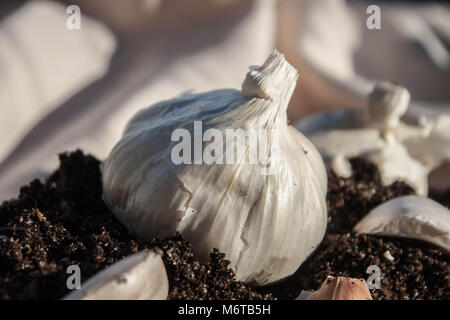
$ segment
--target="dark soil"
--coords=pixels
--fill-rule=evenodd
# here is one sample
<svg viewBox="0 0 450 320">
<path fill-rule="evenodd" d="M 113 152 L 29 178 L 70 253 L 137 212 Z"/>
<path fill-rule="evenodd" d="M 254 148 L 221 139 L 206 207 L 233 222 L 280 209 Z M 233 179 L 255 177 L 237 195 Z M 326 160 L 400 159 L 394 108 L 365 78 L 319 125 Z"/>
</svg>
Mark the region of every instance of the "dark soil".
<svg viewBox="0 0 450 320">
<path fill-rule="evenodd" d="M 68 276 L 66 272 L 68 265 L 79 265 L 83 281 L 109 265 L 137 251 L 157 247 L 164 251 L 163 257 L 169 277 L 171 299 L 271 299 L 271 294 L 260 294 L 236 280 L 223 254 L 213 250 L 209 264 L 202 264 L 194 259 L 191 246 L 178 235 L 166 240 L 155 240 L 148 242 L 134 240 L 123 226 L 116 220 L 103 203 L 99 166 L 99 161 L 92 157 L 83 155 L 81 151 L 60 155 L 60 167 L 45 184 L 37 180 L 21 189 L 19 199 L 6 202 L 0 207 L 0 299 L 58 299 L 68 293 L 66 282 Z"/>
<path fill-rule="evenodd" d="M 171 299 L 249 299 L 296 298 L 302 289 L 310 290 L 317 289 L 328 275 L 341 275 L 367 279 L 366 268 L 371 265 L 379 265 L 382 275 L 381 289 L 372 291 L 373 299 L 450 299 L 450 259 L 438 250 L 422 243 L 398 239 L 389 239 L 350 233 L 353 225 L 372 208 L 389 199 L 399 196 L 413 193 L 412 189 L 403 183 L 398 182 L 388 187 L 382 187 L 378 172 L 374 166 L 362 159 L 352 159 L 355 175 L 348 179 L 339 178 L 329 171 L 328 205 L 330 214 L 327 234 L 321 246 L 299 269 L 292 277 L 275 286 L 253 289 L 235 280 L 234 275 L 223 255 L 213 250 L 209 264 L 202 264 L 194 259 L 191 246 L 178 235 L 169 239 L 146 242 L 133 239 L 105 206 L 101 198 L 102 191 L 98 159 L 77 152 L 60 155 L 61 166 L 45 183 L 37 180 L 22 188 L 18 199 L 5 202 L 0 206 L 0 299 L 59 299 L 69 292 L 66 286 L 68 265 L 80 265 L 83 281 L 112 263 L 140 250 L 158 247 L 164 251 L 163 257 L 169 275 Z M 433 192 L 432 197 L 447 205 L 448 193 Z M 382 256 L 388 249 L 395 260 L 391 262 Z"/>
<path fill-rule="evenodd" d="M 398 238 L 394 239 L 367 235 L 357 235 L 351 232 L 354 225 L 373 208 L 390 199 L 404 195 L 414 194 L 414 190 L 404 183 L 398 182 L 386 187 L 382 186 L 380 176 L 376 166 L 361 158 L 355 158 L 350 161 L 354 172 L 353 176 L 347 179 L 337 177 L 332 171 L 328 169 L 328 188 L 327 203 L 329 210 L 329 219 L 325 238 L 320 246 L 298 270 L 294 275 L 277 285 L 262 289 L 261 292 L 270 292 L 279 299 L 291 299 L 297 297 L 302 290 L 317 290 L 328 275 L 367 279 L 372 275 L 366 272 L 367 268 L 372 265 L 379 266 L 381 274 L 381 288 L 371 290 L 373 299 L 450 299 L 450 259 L 442 251 L 422 242 Z M 444 198 L 448 200 L 449 191 L 445 193 L 431 192 L 434 199 L 445 204 Z M 394 262 L 390 261 L 383 256 L 387 250 L 394 258 Z"/>
</svg>

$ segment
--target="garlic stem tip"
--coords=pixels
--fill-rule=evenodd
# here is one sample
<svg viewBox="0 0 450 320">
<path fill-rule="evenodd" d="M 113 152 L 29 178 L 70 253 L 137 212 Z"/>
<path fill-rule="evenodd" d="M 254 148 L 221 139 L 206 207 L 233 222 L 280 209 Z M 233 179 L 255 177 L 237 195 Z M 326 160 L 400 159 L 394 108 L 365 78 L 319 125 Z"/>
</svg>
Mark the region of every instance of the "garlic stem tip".
<svg viewBox="0 0 450 320">
<path fill-rule="evenodd" d="M 262 66 L 251 66 L 242 85 L 242 94 L 247 97 L 253 98 L 253 97 L 265 99 L 273 101 L 283 101 L 287 104 L 289 101 L 298 79 L 298 71 L 286 60 L 285 55 L 274 49 Z"/>
</svg>

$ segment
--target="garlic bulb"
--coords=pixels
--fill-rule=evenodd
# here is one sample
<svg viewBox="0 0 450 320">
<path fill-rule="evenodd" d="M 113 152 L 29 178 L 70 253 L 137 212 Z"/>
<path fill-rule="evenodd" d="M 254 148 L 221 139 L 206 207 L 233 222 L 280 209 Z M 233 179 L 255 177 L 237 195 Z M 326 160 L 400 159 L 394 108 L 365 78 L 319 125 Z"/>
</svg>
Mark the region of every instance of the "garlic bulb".
<svg viewBox="0 0 450 320">
<path fill-rule="evenodd" d="M 294 128 L 287 125 L 286 108 L 296 84 L 298 73 L 278 51 L 273 51 L 261 67 L 251 67 L 242 85 L 242 91 L 227 89 L 188 95 L 162 102 L 141 111 L 128 123 L 123 136 L 102 165 L 104 194 L 104 200 L 113 213 L 134 235 L 144 239 L 171 235 L 178 231 L 186 239 L 193 243 L 194 251 L 200 260 L 206 261 L 212 248 L 216 248 L 225 253 L 239 280 L 263 286 L 291 275 L 322 240 L 326 228 L 327 216 L 326 202 L 327 178 L 323 161 L 312 143 Z M 228 139 L 231 134 L 253 131 L 263 132 L 258 142 L 259 157 L 262 149 L 267 151 L 269 161 L 250 161 L 255 152 L 255 144 L 249 139 Z M 180 156 L 180 136 L 188 145 Z"/>
<path fill-rule="evenodd" d="M 302 121 L 296 127 L 303 132 L 317 147 L 319 151 L 335 172 L 339 176 L 347 177 L 351 175 L 351 167 L 347 159 L 357 156 L 366 156 L 377 165 L 380 171 L 383 184 L 388 185 L 398 180 L 404 181 L 412 186 L 418 195 L 428 195 L 428 174 L 449 157 L 450 138 L 445 138 L 448 132 L 445 120 L 440 120 L 437 124 L 418 126 L 407 125 L 399 120 L 405 114 L 410 98 L 410 94 L 406 89 L 384 81 L 379 81 L 367 97 L 366 106 L 361 109 L 347 109 L 316 115 Z M 424 150 L 429 151 L 430 156 L 419 156 L 428 153 Z M 433 163 L 429 158 L 435 159 Z M 426 150 L 423 145 L 428 145 Z"/>
<path fill-rule="evenodd" d="M 386 140 L 392 139 L 392 134 L 398 126 L 400 122 L 399 118 L 405 113 L 409 102 L 409 92 L 403 88 L 380 80 L 374 87 L 372 91 L 366 98 L 366 103 L 363 109 L 345 109 L 322 113 L 307 118 L 298 123 L 296 127 L 307 136 L 309 137 L 322 153 L 331 158 L 337 155 L 341 155 L 347 157 L 357 156 L 363 152 L 368 152 L 382 149 L 386 144 Z"/>
<path fill-rule="evenodd" d="M 380 235 L 411 238 L 417 239 L 429 242 L 438 246 L 450 253 L 450 211 L 440 204 L 428 198 L 417 196 L 405 196 L 393 199 L 382 204 L 375 208 L 358 223 L 354 226 L 354 231 L 358 233 L 375 234 Z"/>
<path fill-rule="evenodd" d="M 297 299 L 298 300 L 372 300 L 372 298 L 365 281 L 361 279 L 357 279 L 345 277 L 336 277 L 328 276 L 327 278 L 318 290 L 314 292 L 303 291 Z"/>
<path fill-rule="evenodd" d="M 152 251 L 148 252 L 143 251 L 132 255 L 122 260 L 117 262 L 93 276 L 81 285 L 81 289 L 73 291 L 62 299 L 66 300 L 166 300 L 169 290 L 169 284 L 165 267 L 160 254 Z"/>
</svg>

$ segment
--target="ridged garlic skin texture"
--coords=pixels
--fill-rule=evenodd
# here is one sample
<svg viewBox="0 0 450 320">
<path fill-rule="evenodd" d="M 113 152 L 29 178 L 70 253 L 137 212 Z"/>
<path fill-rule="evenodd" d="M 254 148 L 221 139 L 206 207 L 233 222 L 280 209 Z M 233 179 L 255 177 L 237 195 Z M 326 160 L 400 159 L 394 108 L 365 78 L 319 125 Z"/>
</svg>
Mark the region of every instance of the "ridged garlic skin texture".
<svg viewBox="0 0 450 320">
<path fill-rule="evenodd" d="M 296 84 L 297 71 L 275 50 L 261 67 L 255 67 L 250 70 L 242 86 L 242 91 L 227 89 L 198 94 L 185 95 L 172 100 L 164 101 L 139 112 L 128 124 L 123 136 L 102 165 L 105 202 L 119 220 L 135 235 L 143 239 L 168 236 L 179 230 L 183 237 L 193 243 L 194 251 L 201 260 L 206 261 L 212 249 L 216 248 L 225 253 L 239 280 L 258 285 L 268 284 L 291 275 L 318 245 L 324 236 L 327 220 L 326 196 L 327 184 L 326 171 L 321 157 L 315 147 L 296 129 L 287 125 L 286 108 Z M 225 135 L 225 129 L 278 129 L 278 160 L 272 163 L 273 174 L 268 175 L 262 174 L 263 165 L 248 163 L 249 147 L 248 141 L 242 144 L 235 140 L 236 147 L 245 150 L 245 157 L 237 158 L 234 164 L 174 164 L 171 159 L 172 148 L 179 142 L 171 142 L 171 133 L 178 128 L 186 128 L 194 138 L 193 121 L 202 121 L 203 132 L 210 128 L 218 129 Z M 268 136 L 264 143 L 269 151 L 274 142 Z M 232 148 L 224 144 L 224 158 Z M 203 141 L 203 149 L 208 144 Z"/>
</svg>

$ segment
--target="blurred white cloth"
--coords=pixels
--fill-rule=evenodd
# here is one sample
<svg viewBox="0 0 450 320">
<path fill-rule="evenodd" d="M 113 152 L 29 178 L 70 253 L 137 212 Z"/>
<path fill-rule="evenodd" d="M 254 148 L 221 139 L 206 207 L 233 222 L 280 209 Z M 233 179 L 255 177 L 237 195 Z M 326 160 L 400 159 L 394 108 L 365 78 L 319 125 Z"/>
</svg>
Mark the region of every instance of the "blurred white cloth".
<svg viewBox="0 0 450 320">
<path fill-rule="evenodd" d="M 47 114 L 90 83 L 104 75 L 108 68 L 110 58 L 116 47 L 116 41 L 112 33 L 102 25 L 88 18 L 83 20 L 82 30 L 76 31 L 71 31 L 66 28 L 66 20 L 68 16 L 65 11 L 65 7 L 55 2 L 45 1 L 33 1 L 24 6 L 0 23 L 0 130 L 1 134 L 0 163 L 30 129 Z"/>
<path fill-rule="evenodd" d="M 32 81 L 27 88 L 18 81 L 0 82 L 0 122 L 9 124 L 8 130 L 0 126 L 0 154 L 9 154 L 0 167 L 0 201 L 18 195 L 19 187 L 36 177 L 44 177 L 58 166 L 57 153 L 79 148 L 103 160 L 120 136 L 126 123 L 136 111 L 164 99 L 169 99 L 189 90 L 197 92 L 221 88 L 239 88 L 249 65 L 261 64 L 275 45 L 300 69 L 299 85 L 312 89 L 305 93 L 318 101 L 324 109 L 358 101 L 341 90 L 334 90 L 334 80 L 375 78 L 391 80 L 400 72 L 410 83 L 405 86 L 420 87 L 418 98 L 427 101 L 427 92 L 436 92 L 434 81 L 438 81 L 440 100 L 422 103 L 428 106 L 440 102 L 443 111 L 450 101 L 449 92 L 448 72 L 438 68 L 424 55 L 411 54 L 417 47 L 397 44 L 412 42 L 402 32 L 392 32 L 397 27 L 389 21 L 392 6 L 382 4 L 382 30 L 367 31 L 365 7 L 360 2 L 353 6 L 355 13 L 341 0 L 257 0 L 237 2 L 232 9 L 211 17 L 198 15 L 193 23 L 188 21 L 173 28 L 159 29 L 156 25 L 136 42 L 120 40 L 107 73 L 95 82 L 109 64 L 114 41 L 110 33 L 90 18 L 82 16 L 82 31 L 67 31 L 63 21 L 60 27 L 45 27 L 41 20 L 42 15 L 54 15 L 56 20 L 66 18 L 65 7 L 59 4 L 40 1 L 28 3 L 0 24 L 0 64 L 2 69 L 2 56 L 9 56 L 12 49 L 5 49 L 1 41 L 18 41 L 1 39 L 7 26 L 17 26 L 24 39 L 51 37 L 45 42 L 34 41 L 27 47 L 15 48 L 15 65 L 29 61 L 26 57 L 31 53 L 39 57 L 51 57 L 55 65 L 46 67 L 47 60 L 30 60 L 37 67 L 8 67 L 8 73 L 22 71 L 25 83 Z M 438 16 L 441 25 L 450 20 L 449 10 L 420 16 L 423 22 Z M 409 75 L 395 65 L 404 67 L 405 61 L 390 63 L 384 75 L 379 73 L 393 57 L 393 52 L 400 61 L 402 56 L 408 56 Z M 4 117 L 20 123 L 14 135 L 7 136 L 11 126 Z M 425 78 L 413 73 L 418 63 L 427 73 Z M 59 74 L 66 67 L 77 76 L 67 78 Z M 6 95 L 1 88 L 8 88 L 10 103 L 6 104 L 2 101 Z M 46 89 L 42 91 L 35 83 L 46 83 Z M 41 91 L 49 95 L 45 100 L 39 100 Z M 302 63 L 313 72 L 302 72 Z M 85 36 L 86 28 L 97 29 Z M 27 132 L 25 139 L 18 144 L 18 140 Z M 41 64 L 39 73 L 31 72 Z M 300 18 L 302 23 L 289 25 Z M 41 13 L 31 15 L 32 9 Z M 80 40 L 67 40 L 77 36 Z M 32 30 L 22 25 L 32 25 Z M 322 81 L 311 80 L 316 76 Z M 289 7 L 294 2 L 295 8 Z"/>
<path fill-rule="evenodd" d="M 381 30 L 374 31 L 362 28 L 361 44 L 354 57 L 355 69 L 358 74 L 366 78 L 386 80 L 397 83 L 407 88 L 411 92 L 412 102 L 407 114 L 408 118 L 415 118 L 423 114 L 433 119 L 437 113 L 450 113 L 450 71 L 448 62 L 450 58 L 450 6 L 446 4 L 410 4 L 404 3 L 398 4 L 381 3 Z M 365 24 L 367 6 L 363 2 L 351 1 L 360 25 Z"/>
<path fill-rule="evenodd" d="M 217 17 L 212 28 L 210 22 L 207 27 L 199 21 L 180 32 L 167 33 L 160 37 L 149 33 L 149 39 L 135 44 L 121 44 L 108 73 L 97 83 L 76 95 L 32 129 L 31 122 L 27 127 L 32 130 L 25 139 L 0 167 L 0 200 L 16 196 L 20 186 L 37 177 L 44 177 L 58 166 L 58 153 L 79 148 L 102 159 L 106 157 L 113 146 L 120 136 L 126 123 L 136 111 L 161 100 L 171 98 L 189 90 L 202 91 L 228 87 L 239 88 L 248 69 L 249 65 L 263 62 L 274 45 L 275 16 L 274 1 L 258 1 L 250 6 L 246 3 L 231 16 L 228 14 Z M 23 53 L 36 49 L 44 56 L 58 45 L 56 41 L 50 46 L 36 44 L 35 48 L 27 48 Z M 40 1 L 32 6 L 41 6 L 41 10 L 53 10 L 55 5 Z M 23 15 L 15 15 L 10 18 L 16 20 L 15 24 L 22 24 Z M 66 17 L 65 8 L 60 6 L 58 15 Z M 36 16 L 26 18 L 37 23 L 40 17 Z M 30 3 L 20 10 L 29 11 Z M 73 49 L 72 57 L 77 58 L 77 52 Z M 20 110 L 9 110 L 18 115 Z M 23 106 L 22 111 L 26 112 L 29 108 Z M 82 31 L 86 24 L 84 17 Z M 36 113 L 43 113 L 40 109 Z"/>
</svg>

